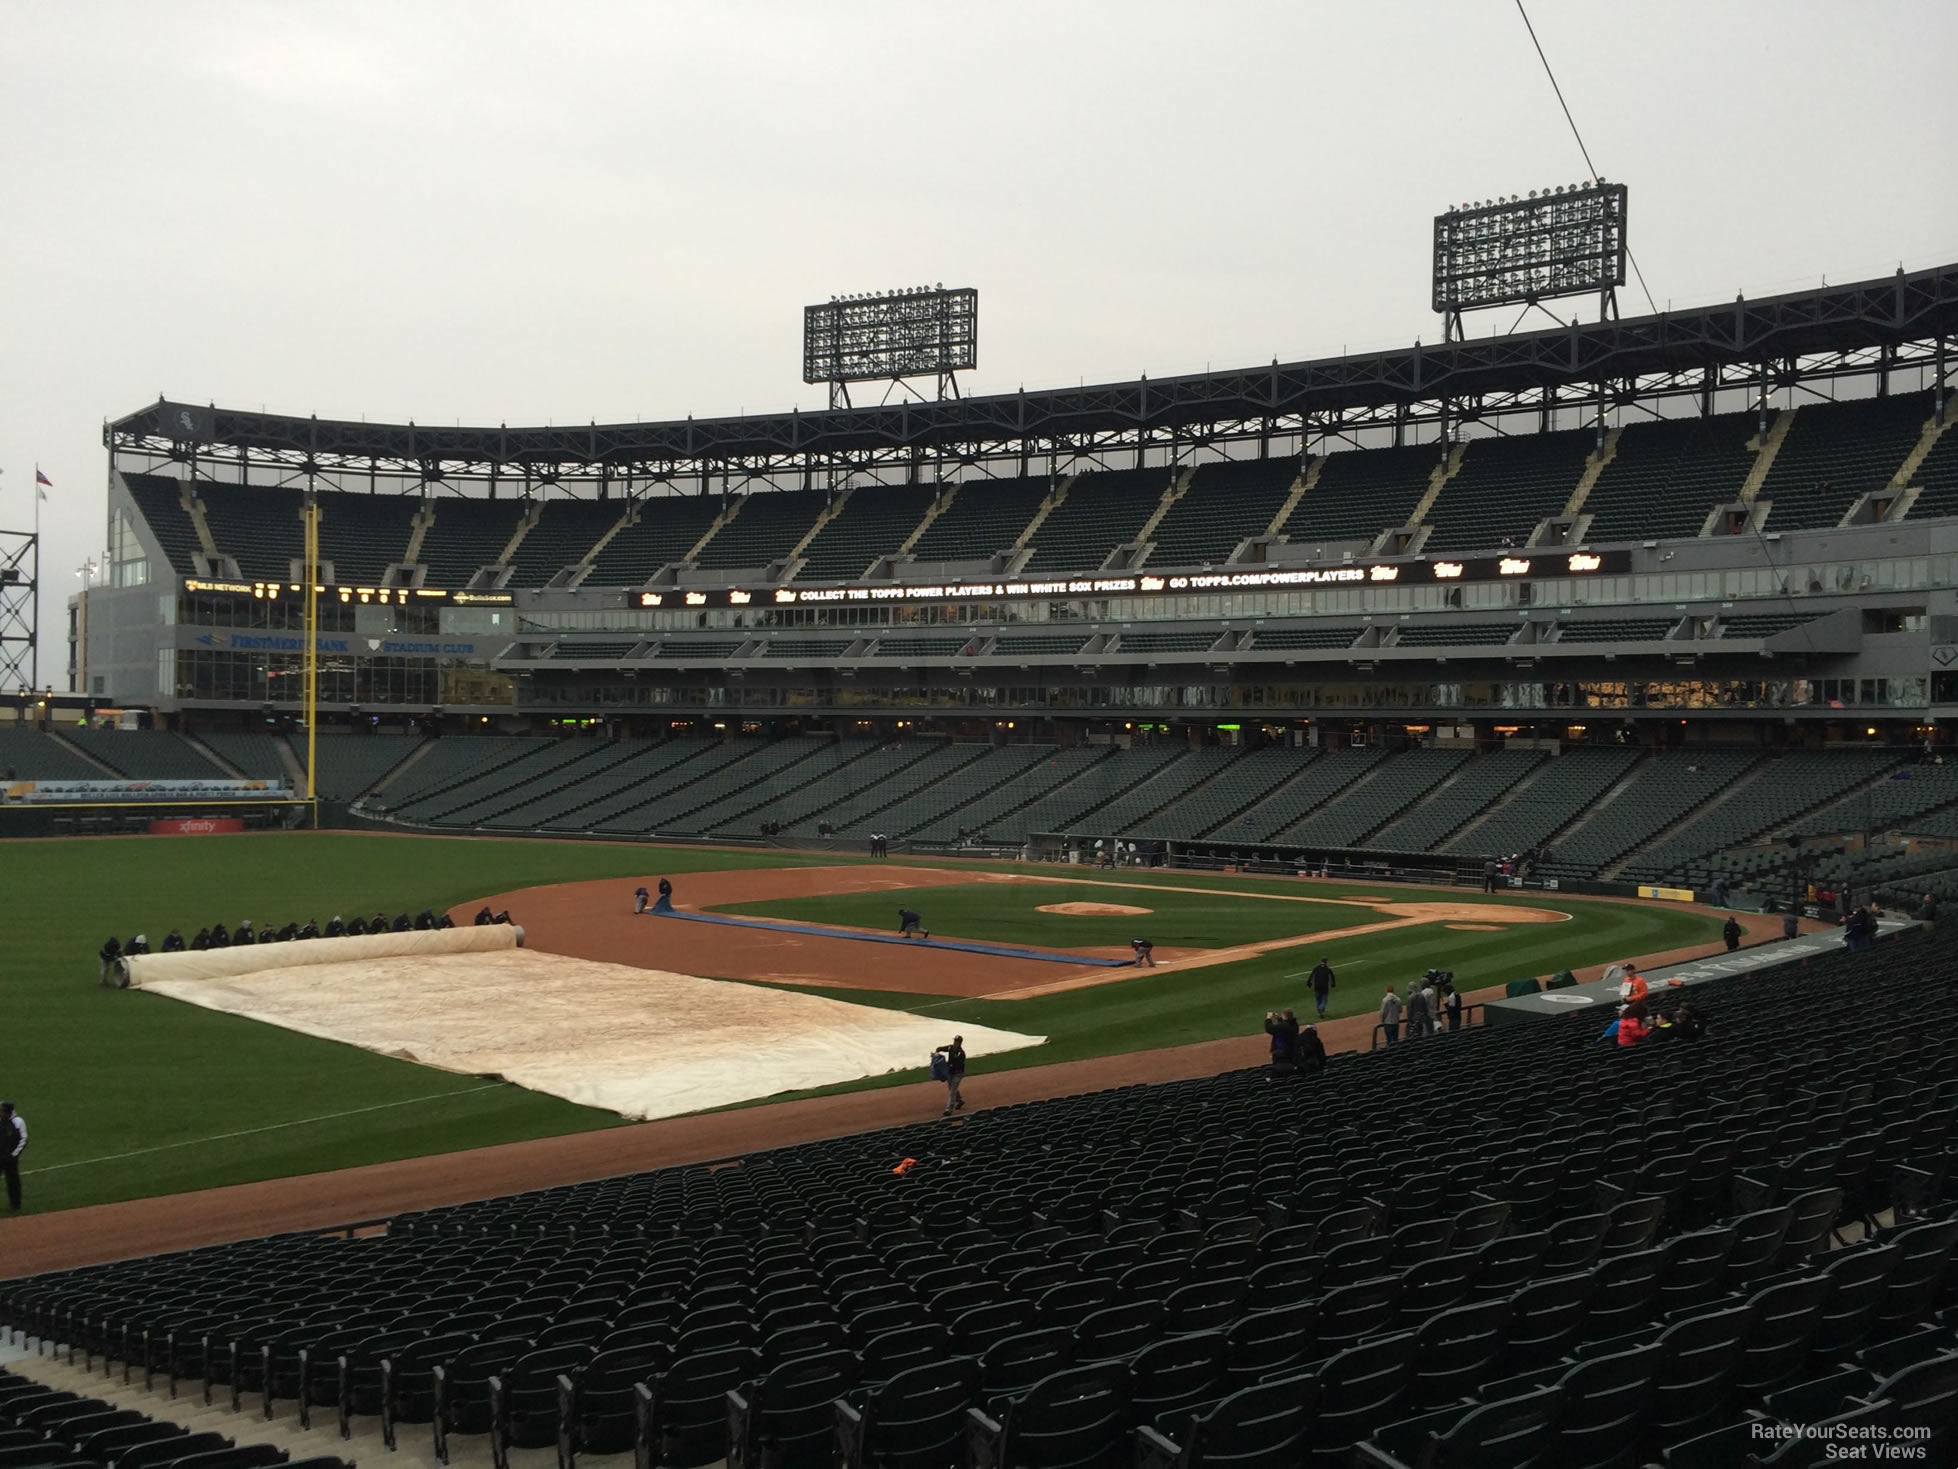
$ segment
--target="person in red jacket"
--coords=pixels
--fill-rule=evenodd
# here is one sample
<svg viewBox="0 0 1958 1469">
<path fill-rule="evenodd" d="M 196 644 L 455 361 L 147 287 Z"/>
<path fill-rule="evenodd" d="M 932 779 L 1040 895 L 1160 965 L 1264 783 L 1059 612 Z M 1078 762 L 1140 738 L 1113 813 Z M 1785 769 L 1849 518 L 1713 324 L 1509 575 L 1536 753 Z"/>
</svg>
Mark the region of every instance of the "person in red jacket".
<svg viewBox="0 0 1958 1469">
<path fill-rule="evenodd" d="M 1627 1005 L 1620 1017 L 1617 1035 L 1617 1044 L 1621 1047 L 1629 1047 L 1637 1045 L 1651 1034 L 1652 1028 L 1648 1020 L 1646 1003 L 1641 999 Z"/>
</svg>

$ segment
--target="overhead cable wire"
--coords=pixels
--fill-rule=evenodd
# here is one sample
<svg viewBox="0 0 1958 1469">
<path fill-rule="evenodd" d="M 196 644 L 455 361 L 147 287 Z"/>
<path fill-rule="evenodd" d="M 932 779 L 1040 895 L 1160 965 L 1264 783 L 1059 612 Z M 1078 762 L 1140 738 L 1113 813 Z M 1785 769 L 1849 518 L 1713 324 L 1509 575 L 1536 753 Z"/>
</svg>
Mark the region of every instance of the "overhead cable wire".
<svg viewBox="0 0 1958 1469">
<path fill-rule="evenodd" d="M 1517 8 L 1558 101 L 1589 172 L 1589 177 L 1594 180 L 1600 176 L 1593 162 L 1549 61 L 1535 32 L 1522 0 L 1516 0 Z M 1657 314 L 1656 304 L 1627 240 L 1626 251 L 1652 314 Z"/>
</svg>

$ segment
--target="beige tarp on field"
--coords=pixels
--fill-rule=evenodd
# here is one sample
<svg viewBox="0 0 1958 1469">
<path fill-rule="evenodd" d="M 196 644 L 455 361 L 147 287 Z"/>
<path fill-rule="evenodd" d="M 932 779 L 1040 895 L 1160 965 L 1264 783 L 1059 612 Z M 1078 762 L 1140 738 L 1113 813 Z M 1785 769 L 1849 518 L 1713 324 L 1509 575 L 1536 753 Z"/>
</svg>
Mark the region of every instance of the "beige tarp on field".
<svg viewBox="0 0 1958 1469">
<path fill-rule="evenodd" d="M 977 1057 L 1041 1044 L 1045 1038 L 940 1021 L 791 990 L 780 990 L 509 948 L 501 952 L 387 958 L 193 978 L 147 977 L 142 987 L 158 994 L 455 1072 L 499 1076 L 517 1084 L 636 1119 L 658 1118 L 923 1066 L 931 1050 L 961 1032 L 967 1052 Z M 263 957 L 323 947 L 316 943 L 274 946 Z"/>
<path fill-rule="evenodd" d="M 131 956 L 122 961 L 131 987 L 153 987 L 161 980 L 212 979 L 245 975 L 273 968 L 286 969 L 411 956 L 490 952 L 521 947 L 523 930 L 507 923 L 388 933 Z"/>
</svg>

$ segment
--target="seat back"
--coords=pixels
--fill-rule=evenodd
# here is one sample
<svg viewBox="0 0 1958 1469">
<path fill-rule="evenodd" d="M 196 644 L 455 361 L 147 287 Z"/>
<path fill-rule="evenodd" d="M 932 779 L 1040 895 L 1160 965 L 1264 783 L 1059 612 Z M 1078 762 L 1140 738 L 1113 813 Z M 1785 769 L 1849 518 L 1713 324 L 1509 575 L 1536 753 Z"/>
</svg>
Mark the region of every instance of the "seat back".
<svg viewBox="0 0 1958 1469">
<path fill-rule="evenodd" d="M 1595 1287 L 1593 1276 L 1587 1272 L 1540 1279 L 1524 1286 L 1509 1298 L 1510 1319 L 1505 1331 L 1502 1371 L 1506 1373 L 1523 1372 L 1556 1361 L 1580 1336 Z"/>
<path fill-rule="evenodd" d="M 979 1358 L 981 1393 L 989 1401 L 1014 1398 L 1030 1389 L 1033 1384 L 1071 1364 L 1074 1358 L 1075 1344 L 1073 1333 L 1065 1327 L 1052 1327 L 1014 1335 L 994 1343 Z"/>
<path fill-rule="evenodd" d="M 1888 1300 L 1888 1285 L 1903 1259 L 1903 1251 L 1893 1243 L 1865 1244 L 1839 1253 L 1820 1266 L 1820 1273 L 1834 1281 L 1836 1288 L 1823 1306 L 1812 1349 L 1818 1357 L 1838 1357 L 1857 1348 L 1868 1338 Z"/>
<path fill-rule="evenodd" d="M 1650 1422 L 1663 1434 L 1674 1437 L 1723 1417 L 1730 1399 L 1746 1332 L 1755 1314 L 1750 1306 L 1743 1305 L 1710 1312 L 1678 1322 L 1660 1333 L 1656 1343 L 1662 1348 L 1664 1364 L 1656 1377 Z"/>
<path fill-rule="evenodd" d="M 1628 1446 L 1638 1443 L 1654 1394 L 1657 1375 L 1665 1354 L 1656 1341 L 1625 1352 L 1583 1360 L 1565 1371 L 1555 1383 L 1562 1390 L 1559 1463 L 1569 1469 L 1599 1469 L 1628 1462 Z"/>
<path fill-rule="evenodd" d="M 1118 1464 L 1125 1458 L 1131 1397 L 1129 1368 L 1123 1363 L 1101 1363 L 1058 1371 L 1036 1383 L 1007 1407 L 998 1463 L 1030 1469 L 1091 1469 Z"/>
<path fill-rule="evenodd" d="M 1226 1361 L 1227 1341 L 1222 1332 L 1202 1332 L 1162 1339 L 1138 1352 L 1129 1365 L 1131 1394 L 1140 1419 L 1145 1421 L 1223 1396 L 1228 1388 Z"/>
<path fill-rule="evenodd" d="M 1451 1429 L 1439 1435 L 1435 1448 L 1434 1462 L 1444 1465 L 1489 1465 L 1530 1466 L 1544 1462 L 1558 1442 L 1558 1426 L 1564 1390 L 1553 1385 L 1522 1395 L 1485 1404 L 1471 1410 Z"/>
<path fill-rule="evenodd" d="M 1822 1321 L 1824 1308 L 1837 1291 L 1836 1283 L 1827 1276 L 1818 1275 L 1779 1283 L 1754 1294 L 1747 1303 L 1754 1313 L 1743 1342 L 1735 1377 L 1736 1388 L 1751 1394 L 1765 1393 L 1793 1378 L 1802 1370 Z"/>
<path fill-rule="evenodd" d="M 1507 1300 L 1496 1300 L 1470 1304 L 1438 1312 L 1416 1330 L 1416 1360 L 1414 1392 L 1418 1405 L 1437 1406 L 1471 1393 L 1476 1385 L 1490 1376 L 1501 1352 L 1512 1312 Z"/>
<path fill-rule="evenodd" d="M 860 1469 L 872 1463 L 892 1469 L 934 1469 L 956 1461 L 967 1410 L 979 1402 L 980 1370 L 976 1358 L 956 1357 L 912 1368 L 869 1390 L 862 1399 L 862 1462 L 846 1465 L 846 1469 Z"/>
<path fill-rule="evenodd" d="M 1188 1464 L 1217 1469 L 1276 1469 L 1299 1462 L 1313 1429 L 1318 1402 L 1319 1380 L 1314 1374 L 1302 1374 L 1270 1380 L 1242 1388 L 1186 1420 L 1181 1430 Z"/>
<path fill-rule="evenodd" d="M 1374 1425 L 1391 1417 L 1404 1395 L 1410 1379 L 1416 1346 L 1415 1334 L 1404 1332 L 1351 1346 L 1322 1362 L 1317 1374 L 1319 1409 L 1311 1440 L 1314 1463 L 1344 1465 L 1353 1445 L 1372 1432 Z"/>
<path fill-rule="evenodd" d="M 1086 1316 L 1075 1325 L 1078 1358 L 1083 1361 L 1111 1359 L 1130 1355 L 1162 1334 L 1164 1310 L 1161 1302 L 1145 1299 L 1104 1306 Z"/>
<path fill-rule="evenodd" d="M 1226 1370 L 1233 1382 L 1244 1386 L 1295 1368 L 1306 1362 L 1316 1340 L 1316 1309 L 1309 1303 L 1250 1313 L 1231 1325 L 1224 1333 Z"/>
</svg>

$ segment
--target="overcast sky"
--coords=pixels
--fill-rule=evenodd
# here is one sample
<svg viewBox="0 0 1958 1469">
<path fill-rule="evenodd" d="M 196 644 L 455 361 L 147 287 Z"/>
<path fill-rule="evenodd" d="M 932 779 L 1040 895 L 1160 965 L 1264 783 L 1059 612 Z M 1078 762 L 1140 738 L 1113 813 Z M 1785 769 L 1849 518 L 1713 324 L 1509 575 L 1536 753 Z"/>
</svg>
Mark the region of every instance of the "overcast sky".
<svg viewBox="0 0 1958 1469">
<path fill-rule="evenodd" d="M 1027 3 L 642 3 L 0 0 L 0 526 L 28 524 L 36 460 L 56 484 L 45 514 L 43 669 L 56 668 L 60 601 L 103 539 L 101 423 L 163 395 L 285 412 L 430 422 L 585 422 L 818 406 L 821 392 L 799 383 L 800 307 L 835 293 L 941 281 L 981 290 L 979 392 L 1304 358 L 1439 337 L 1428 303 L 1430 217 L 1453 203 L 1579 180 L 1586 171 L 1512 0 Z M 1958 7 L 1947 0 L 1534 3 L 1530 12 L 1600 172 L 1630 185 L 1632 249 L 1662 310 L 1957 261 Z"/>
</svg>

